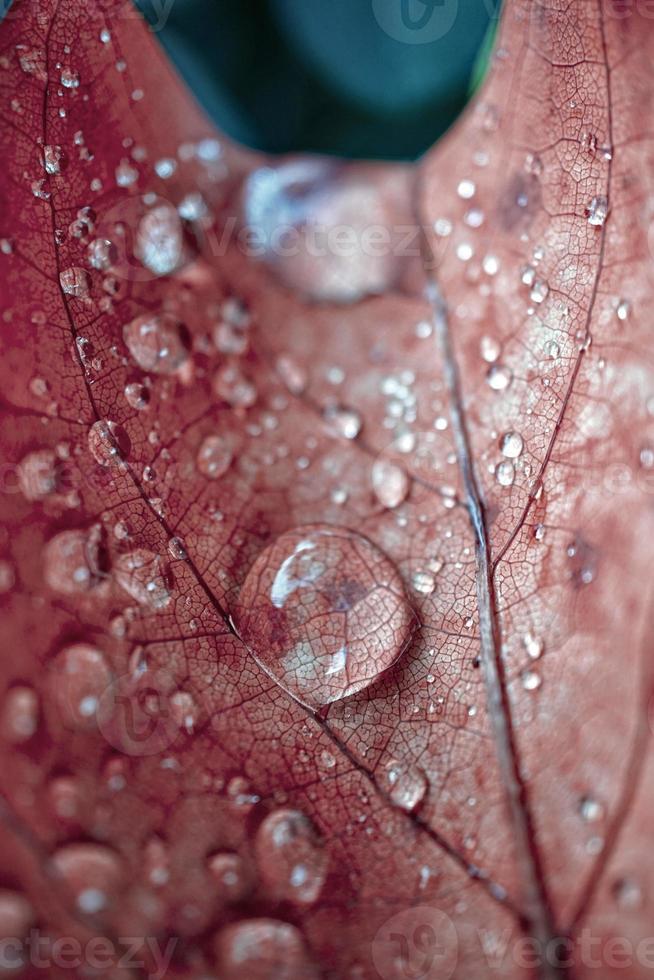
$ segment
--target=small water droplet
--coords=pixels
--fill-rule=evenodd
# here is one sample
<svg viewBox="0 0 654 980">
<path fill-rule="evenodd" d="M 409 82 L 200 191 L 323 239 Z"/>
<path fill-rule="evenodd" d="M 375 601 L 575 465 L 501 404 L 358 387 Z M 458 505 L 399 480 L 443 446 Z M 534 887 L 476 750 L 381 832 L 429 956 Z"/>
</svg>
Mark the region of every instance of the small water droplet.
<svg viewBox="0 0 654 980">
<path fill-rule="evenodd" d="M 595 196 L 591 201 L 586 210 L 589 225 L 600 227 L 604 225 L 608 214 L 608 199 L 604 196 Z"/>
<path fill-rule="evenodd" d="M 513 378 L 512 371 L 507 367 L 501 364 L 493 364 L 487 374 L 487 382 L 491 389 L 495 391 L 503 391 L 507 389 L 511 383 Z"/>
<path fill-rule="evenodd" d="M 371 472 L 371 478 L 373 490 L 378 500 L 383 507 L 393 509 L 400 505 L 406 499 L 409 489 L 409 479 L 405 469 L 385 459 L 381 458 L 374 462 Z"/>
<path fill-rule="evenodd" d="M 46 145 L 43 149 L 43 155 L 44 169 L 48 175 L 60 174 L 65 162 L 64 154 L 61 146 L 55 145 Z"/>
<path fill-rule="evenodd" d="M 128 457 L 131 447 L 130 439 L 122 426 L 110 420 L 99 420 L 90 427 L 88 438 L 89 449 L 96 462 L 105 467 L 119 463 Z"/>
<path fill-rule="evenodd" d="M 216 372 L 213 379 L 213 388 L 217 397 L 227 402 L 234 408 L 248 408 L 255 404 L 257 397 L 257 390 L 252 381 L 234 364 L 226 364 Z"/>
<path fill-rule="evenodd" d="M 210 479 L 218 479 L 226 473 L 232 463 L 233 455 L 232 451 L 225 439 L 217 435 L 209 435 L 203 440 L 198 451 L 196 462 L 199 473 Z"/>
<path fill-rule="evenodd" d="M 515 478 L 515 469 L 513 463 L 508 460 L 504 460 L 497 465 L 495 471 L 496 482 L 503 487 L 509 487 L 513 485 Z"/>
<path fill-rule="evenodd" d="M 29 452 L 21 461 L 18 468 L 18 483 L 21 491 L 27 500 L 33 501 L 42 500 L 57 491 L 60 480 L 60 463 L 55 452 L 48 449 Z"/>
<path fill-rule="evenodd" d="M 62 290 L 66 295 L 72 296 L 78 298 L 87 296 L 90 288 L 90 280 L 87 272 L 83 269 L 79 267 L 72 267 L 62 271 L 59 275 L 59 279 Z"/>
<path fill-rule="evenodd" d="M 471 199 L 474 195 L 476 191 L 475 183 L 469 179 L 462 179 L 457 186 L 457 192 L 458 196 L 465 200 Z"/>
<path fill-rule="evenodd" d="M 432 595 L 436 588 L 436 581 L 434 576 L 431 572 L 419 570 L 414 573 L 411 580 L 411 584 L 414 591 L 421 595 L 427 596 Z"/>
<path fill-rule="evenodd" d="M 222 852 L 212 855 L 208 860 L 208 869 L 212 877 L 218 883 L 220 899 L 228 903 L 236 903 L 242 901 L 251 890 L 253 876 L 242 857 L 235 853 Z"/>
<path fill-rule="evenodd" d="M 168 570 L 160 556 L 145 549 L 139 549 L 119 556 L 114 563 L 114 572 L 117 583 L 140 605 L 159 610 L 167 607 L 172 599 Z"/>
<path fill-rule="evenodd" d="M 103 271 L 108 270 L 115 262 L 117 258 L 117 251 L 114 245 L 108 239 L 98 238 L 90 242 L 87 249 L 87 255 L 89 263 L 93 268 Z"/>
<path fill-rule="evenodd" d="M 145 385 L 135 382 L 131 382 L 126 385 L 124 391 L 125 398 L 131 407 L 138 410 L 143 410 L 147 408 L 150 402 L 150 394 L 149 390 Z"/>
<path fill-rule="evenodd" d="M 116 168 L 115 172 L 116 184 L 121 187 L 127 187 L 134 183 L 138 178 L 138 171 L 131 163 L 128 159 L 123 159 Z"/>
<path fill-rule="evenodd" d="M 542 678 L 536 671 L 527 671 L 522 674 L 522 682 L 523 688 L 527 691 L 536 691 L 542 686 Z"/>
<path fill-rule="evenodd" d="M 630 314 L 631 310 L 631 305 L 629 301 L 624 299 L 618 301 L 616 308 L 616 314 L 619 320 L 626 321 Z"/>
<path fill-rule="evenodd" d="M 268 815 L 261 824 L 256 835 L 255 850 L 259 869 L 263 883 L 276 900 L 289 901 L 296 905 L 310 905 L 318 899 L 327 874 L 328 856 L 312 824 L 302 812 L 290 809 L 280 809 Z"/>
<path fill-rule="evenodd" d="M 281 355 L 276 362 L 276 369 L 283 382 L 291 393 L 296 395 L 300 394 L 305 390 L 307 383 L 307 374 L 304 368 L 299 364 L 289 355 Z"/>
<path fill-rule="evenodd" d="M 172 374 L 179 370 L 188 360 L 188 341 L 185 328 L 176 317 L 168 313 L 158 314 L 145 314 L 137 317 L 123 327 L 123 338 L 128 349 L 137 364 L 145 371 L 164 374 Z"/>
<path fill-rule="evenodd" d="M 29 740 L 35 733 L 38 727 L 39 709 L 38 697 L 33 689 L 24 685 L 20 685 L 10 688 L 5 697 L 2 707 L 2 731 L 7 740 L 12 744 L 21 744 Z"/>
<path fill-rule="evenodd" d="M 540 176 L 543 171 L 543 164 L 540 156 L 534 153 L 528 153 L 525 158 L 524 168 L 527 173 L 536 176 Z"/>
<path fill-rule="evenodd" d="M 80 83 L 79 74 L 76 70 L 66 67 L 61 70 L 60 79 L 61 83 L 65 88 L 72 89 L 78 88 Z"/>
<path fill-rule="evenodd" d="M 510 459 L 516 459 L 522 454 L 524 446 L 524 442 L 521 434 L 515 431 L 508 431 L 502 437 L 500 443 L 500 448 L 503 455 Z"/>
<path fill-rule="evenodd" d="M 188 556 L 183 540 L 179 537 L 173 537 L 169 539 L 168 548 L 169 553 L 174 560 L 186 560 Z"/>
<path fill-rule="evenodd" d="M 523 641 L 527 654 L 530 658 L 535 660 L 541 658 L 543 651 L 543 644 L 542 640 L 534 636 L 532 633 L 528 632 L 523 637 Z"/>
<path fill-rule="evenodd" d="M 496 339 L 489 336 L 482 336 L 480 343 L 480 352 L 483 359 L 485 361 L 492 364 L 499 358 L 501 351 L 501 347 L 499 343 Z"/>
<path fill-rule="evenodd" d="M 616 881 L 612 887 L 612 893 L 617 905 L 624 910 L 636 910 L 642 907 L 643 903 L 643 893 L 640 885 L 634 878 L 623 878 Z"/>
<path fill-rule="evenodd" d="M 94 915 L 107 910 L 116 898 L 124 880 L 124 871 L 116 853 L 108 847 L 93 843 L 72 843 L 59 848 L 51 858 L 52 871 L 65 882 L 67 892 L 72 896 L 79 911 L 88 915 Z"/>
<path fill-rule="evenodd" d="M 533 302 L 540 304 L 546 299 L 549 293 L 549 286 L 543 279 L 536 279 L 533 283 L 530 293 L 530 297 Z"/>
<path fill-rule="evenodd" d="M 330 406 L 324 410 L 324 418 L 329 428 L 338 435 L 349 440 L 355 439 L 360 433 L 362 426 L 362 421 L 358 412 L 353 409 L 340 406 Z"/>
<path fill-rule="evenodd" d="M 603 818 L 604 814 L 604 808 L 601 803 L 592 797 L 586 796 L 580 801 L 579 810 L 582 819 L 587 822 L 597 822 Z"/>
<path fill-rule="evenodd" d="M 428 788 L 427 778 L 423 770 L 414 765 L 407 765 L 394 759 L 386 766 L 385 777 L 390 798 L 395 804 L 408 812 L 414 812 L 423 801 Z"/>
<path fill-rule="evenodd" d="M 329 525 L 309 525 L 284 533 L 263 551 L 249 571 L 238 599 L 237 625 L 245 642 L 266 670 L 291 694 L 312 708 L 349 696 L 369 686 L 403 654 L 415 625 L 415 616 L 408 602 L 398 571 L 374 544 L 354 531 Z"/>
</svg>

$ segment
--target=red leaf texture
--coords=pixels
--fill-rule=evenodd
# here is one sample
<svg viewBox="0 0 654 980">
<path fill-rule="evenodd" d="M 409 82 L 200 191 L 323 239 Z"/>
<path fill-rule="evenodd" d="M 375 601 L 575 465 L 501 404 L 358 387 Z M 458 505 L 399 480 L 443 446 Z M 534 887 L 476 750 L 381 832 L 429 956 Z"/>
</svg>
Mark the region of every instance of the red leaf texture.
<svg viewBox="0 0 654 980">
<path fill-rule="evenodd" d="M 146 977 L 294 980 L 646 977 L 654 970 L 651 743 L 654 366 L 652 360 L 652 19 L 645 5 L 592 0 L 507 2 L 489 80 L 452 133 L 416 166 L 257 157 L 216 135 L 173 73 L 144 23 L 124 3 L 18 1 L 0 26 L 2 393 L 2 760 L 0 923 L 4 969 L 28 977 Z"/>
</svg>

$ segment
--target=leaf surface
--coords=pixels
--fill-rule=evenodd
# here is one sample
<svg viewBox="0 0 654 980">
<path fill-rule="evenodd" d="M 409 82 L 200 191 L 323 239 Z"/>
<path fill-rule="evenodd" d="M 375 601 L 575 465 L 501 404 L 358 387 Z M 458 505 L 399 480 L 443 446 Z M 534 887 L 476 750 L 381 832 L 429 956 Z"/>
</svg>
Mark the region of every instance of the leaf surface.
<svg viewBox="0 0 654 980">
<path fill-rule="evenodd" d="M 101 9 L 27 1 L 14 5 L 0 28 L 2 103 L 3 451 L 3 838 L 6 935 L 37 926 L 49 936 L 142 936 L 139 954 L 152 974 L 152 941 L 175 940 L 168 977 L 238 976 L 267 977 L 513 977 L 596 976 L 624 975 L 609 941 L 631 943 L 630 977 L 646 976 L 653 873 L 646 835 L 651 802 L 647 708 L 651 687 L 651 485 L 654 381 L 649 341 L 651 174 L 647 105 L 652 32 L 645 16 L 612 4 L 508 4 L 490 79 L 449 137 L 415 167 L 265 160 L 230 145 L 210 130 L 131 7 L 107 1 Z M 333 237 L 314 255 L 303 234 L 311 225 L 390 234 L 390 245 L 345 253 Z M 267 249 L 244 233 L 246 221 L 261 231 L 292 230 Z"/>
</svg>

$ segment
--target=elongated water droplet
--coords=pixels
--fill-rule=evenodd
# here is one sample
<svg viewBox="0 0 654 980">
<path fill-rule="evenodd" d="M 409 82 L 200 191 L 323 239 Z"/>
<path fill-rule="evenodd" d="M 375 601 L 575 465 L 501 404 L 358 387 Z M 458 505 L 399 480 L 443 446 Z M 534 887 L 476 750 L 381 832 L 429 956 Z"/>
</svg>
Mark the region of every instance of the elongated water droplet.
<svg viewBox="0 0 654 980">
<path fill-rule="evenodd" d="M 39 707 L 38 697 L 33 689 L 24 685 L 19 685 L 9 689 L 5 697 L 2 707 L 2 731 L 8 742 L 12 744 L 20 744 L 27 741 L 35 734 L 38 725 Z"/>
<path fill-rule="evenodd" d="M 386 459 L 377 459 L 373 465 L 371 473 L 372 487 L 377 498 L 382 506 L 391 509 L 395 508 L 405 500 L 409 489 L 409 479 L 405 470 Z"/>
<path fill-rule="evenodd" d="M 385 555 L 367 539 L 348 529 L 325 525 L 308 525 L 285 533 L 264 550 L 249 571 L 238 599 L 237 624 L 243 639 L 265 669 L 296 698 L 314 708 L 353 694 L 371 684 L 400 657 L 407 645 L 416 620 L 408 602 L 399 573 Z"/>
<path fill-rule="evenodd" d="M 71 267 L 62 271 L 59 276 L 60 284 L 64 294 L 79 298 L 87 296 L 90 288 L 90 280 L 87 272 L 83 269 L 79 267 Z"/>
<path fill-rule="evenodd" d="M 289 809 L 281 809 L 268 815 L 260 826 L 256 836 L 255 851 L 262 880 L 266 887 L 277 900 L 288 901 L 297 905 L 309 905 L 316 901 L 324 884 L 328 863 L 328 856 L 309 819 L 301 812 Z"/>
<path fill-rule="evenodd" d="M 188 342 L 185 329 L 179 320 L 168 312 L 159 315 L 145 314 L 137 317 L 123 327 L 123 337 L 131 355 L 139 366 L 146 371 L 163 374 L 172 374 L 181 368 L 188 359 Z"/>
<path fill-rule="evenodd" d="M 180 263 L 182 254 L 182 228 L 180 218 L 175 208 L 166 202 L 157 205 L 145 214 L 139 223 L 136 240 L 135 251 L 136 257 L 156 276 L 164 276 L 173 272 Z"/>
<path fill-rule="evenodd" d="M 513 463 L 508 460 L 504 460 L 498 464 L 495 470 L 495 476 L 498 484 L 503 487 L 509 487 L 514 483 L 515 475 L 515 469 Z"/>
<path fill-rule="evenodd" d="M 110 420 L 99 420 L 90 427 L 88 441 L 89 449 L 94 458 L 100 465 L 105 466 L 115 465 L 128 457 L 131 446 L 130 439 L 122 426 Z"/>
<path fill-rule="evenodd" d="M 591 202 L 587 208 L 588 224 L 600 227 L 604 224 L 608 215 L 608 199 L 604 196 L 597 196 L 592 198 Z"/>
</svg>

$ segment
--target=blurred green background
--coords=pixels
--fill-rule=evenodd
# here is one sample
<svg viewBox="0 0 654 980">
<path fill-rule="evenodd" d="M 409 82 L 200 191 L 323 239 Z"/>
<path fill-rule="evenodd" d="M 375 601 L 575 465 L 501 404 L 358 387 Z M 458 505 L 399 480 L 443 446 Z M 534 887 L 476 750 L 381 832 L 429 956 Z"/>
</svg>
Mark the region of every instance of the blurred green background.
<svg viewBox="0 0 654 980">
<path fill-rule="evenodd" d="M 141 0 L 140 6 L 164 47 L 215 122 L 235 139 L 268 152 L 311 151 L 357 157 L 414 159 L 431 146 L 456 118 L 485 72 L 497 22 L 499 0 Z"/>
</svg>

